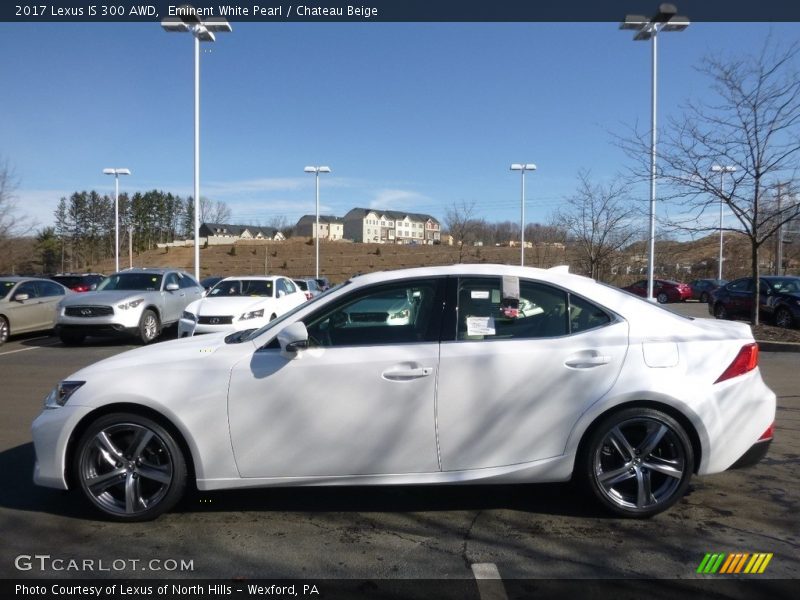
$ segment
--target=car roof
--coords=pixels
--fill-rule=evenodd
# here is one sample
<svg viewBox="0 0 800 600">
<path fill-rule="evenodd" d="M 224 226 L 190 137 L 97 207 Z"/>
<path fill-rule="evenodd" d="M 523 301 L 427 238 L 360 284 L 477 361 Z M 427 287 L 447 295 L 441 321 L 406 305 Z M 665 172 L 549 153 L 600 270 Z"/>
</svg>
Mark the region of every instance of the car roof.
<svg viewBox="0 0 800 600">
<path fill-rule="evenodd" d="M 53 282 L 48 278 L 40 277 L 24 276 L 20 276 L 12 275 L 10 276 L 0 276 L 0 280 L 17 282 L 26 281 L 40 281 Z"/>
<path fill-rule="evenodd" d="M 241 280 L 245 279 L 249 280 L 274 281 L 279 278 L 286 278 L 286 276 L 279 275 L 271 276 L 247 275 L 240 275 L 236 276 L 229 276 L 224 278 L 220 280 L 220 282 L 232 280 Z"/>
</svg>

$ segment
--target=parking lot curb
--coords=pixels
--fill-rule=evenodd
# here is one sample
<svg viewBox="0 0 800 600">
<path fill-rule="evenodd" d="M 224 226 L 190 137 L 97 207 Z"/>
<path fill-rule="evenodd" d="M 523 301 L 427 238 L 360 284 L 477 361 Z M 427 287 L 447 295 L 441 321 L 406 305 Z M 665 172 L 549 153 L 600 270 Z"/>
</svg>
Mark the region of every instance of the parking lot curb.
<svg viewBox="0 0 800 600">
<path fill-rule="evenodd" d="M 800 353 L 800 343 L 788 342 L 765 341 L 757 340 L 760 352 L 791 352 Z"/>
</svg>

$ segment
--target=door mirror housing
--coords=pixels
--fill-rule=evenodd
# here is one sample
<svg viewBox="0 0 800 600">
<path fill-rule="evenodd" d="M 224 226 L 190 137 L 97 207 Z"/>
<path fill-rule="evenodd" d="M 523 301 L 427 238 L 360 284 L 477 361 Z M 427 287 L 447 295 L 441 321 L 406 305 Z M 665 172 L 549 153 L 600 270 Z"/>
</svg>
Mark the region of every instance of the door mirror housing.
<svg viewBox="0 0 800 600">
<path fill-rule="evenodd" d="M 14 298 L 15 301 L 19 302 L 23 302 L 29 299 L 29 294 L 25 293 L 20 293 L 22 294 L 17 294 Z"/>
<path fill-rule="evenodd" d="M 165 288 L 167 292 L 168 291 L 173 292 L 171 291 L 176 291 L 179 289 L 179 285 L 175 283 L 168 283 Z"/>
<path fill-rule="evenodd" d="M 278 333 L 277 339 L 280 346 L 282 355 L 288 358 L 293 358 L 297 357 L 299 351 L 308 348 L 308 333 L 305 325 L 301 320 L 286 327 Z"/>
</svg>

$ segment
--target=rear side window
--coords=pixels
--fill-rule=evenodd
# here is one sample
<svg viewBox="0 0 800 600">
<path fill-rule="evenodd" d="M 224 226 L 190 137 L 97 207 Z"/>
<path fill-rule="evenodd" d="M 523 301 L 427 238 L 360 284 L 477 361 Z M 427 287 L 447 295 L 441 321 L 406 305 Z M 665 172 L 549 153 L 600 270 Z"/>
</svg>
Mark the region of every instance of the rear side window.
<svg viewBox="0 0 800 600">
<path fill-rule="evenodd" d="M 458 292 L 458 308 L 457 339 L 467 341 L 505 339 L 532 339 L 557 337 L 578 333 L 606 325 L 612 321 L 611 316 L 598 306 L 555 287 L 527 280 L 518 280 L 518 301 L 509 297 L 515 295 L 514 285 L 504 284 L 502 278 L 465 278 L 460 280 Z"/>
</svg>

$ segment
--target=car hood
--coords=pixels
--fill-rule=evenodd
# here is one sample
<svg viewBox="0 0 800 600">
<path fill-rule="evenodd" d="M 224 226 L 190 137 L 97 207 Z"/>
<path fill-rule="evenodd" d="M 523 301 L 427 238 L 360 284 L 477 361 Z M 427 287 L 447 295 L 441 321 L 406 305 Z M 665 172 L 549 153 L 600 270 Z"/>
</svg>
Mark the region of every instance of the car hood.
<svg viewBox="0 0 800 600">
<path fill-rule="evenodd" d="M 252 343 L 232 344 L 225 344 L 226 333 L 217 333 L 162 342 L 131 350 L 105 359 L 84 368 L 70 376 L 70 379 L 91 381 L 94 377 L 114 371 L 124 371 L 129 374 L 133 368 L 140 372 L 154 372 L 163 367 L 176 371 L 190 369 L 203 369 L 198 362 L 210 359 L 220 351 L 228 350 L 237 356 L 243 351 L 251 351 L 254 347 Z M 146 367 L 152 367 L 154 371 L 148 371 Z M 237 359 L 233 356 L 232 361 Z"/>
<path fill-rule="evenodd" d="M 63 306 L 88 305 L 113 305 L 129 298 L 131 299 L 143 297 L 147 297 L 153 294 L 160 294 L 156 291 L 130 290 L 116 290 L 112 291 L 93 291 L 76 294 L 67 295 L 61 302 Z"/>
<path fill-rule="evenodd" d="M 274 302 L 274 298 L 264 297 L 225 297 L 221 298 L 204 298 L 191 303 L 185 310 L 199 316 L 217 316 L 232 315 L 237 316 L 245 312 L 259 309 L 263 307 L 269 306 Z"/>
</svg>

